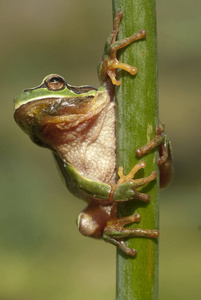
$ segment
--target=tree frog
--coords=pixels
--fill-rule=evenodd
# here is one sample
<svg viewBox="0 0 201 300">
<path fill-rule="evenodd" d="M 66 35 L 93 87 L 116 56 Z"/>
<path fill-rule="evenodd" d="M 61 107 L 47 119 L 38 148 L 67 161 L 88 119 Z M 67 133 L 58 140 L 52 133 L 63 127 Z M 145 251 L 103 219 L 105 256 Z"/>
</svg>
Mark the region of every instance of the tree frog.
<svg viewBox="0 0 201 300">
<path fill-rule="evenodd" d="M 116 154 L 114 86 L 122 83 L 116 79 L 116 68 L 123 69 L 133 75 L 137 72 L 136 68 L 118 61 L 116 54 L 118 50 L 138 40 L 145 38 L 146 32 L 142 30 L 132 36 L 116 42 L 116 38 L 123 13 L 118 12 L 115 17 L 113 30 L 106 42 L 104 55 L 99 67 L 99 77 L 102 84 L 98 89 L 91 86 L 73 86 L 67 83 L 64 78 L 56 74 L 48 75 L 38 87 L 24 90 L 15 100 L 15 110 L 14 117 L 17 123 L 30 137 L 34 143 L 48 148 L 52 151 L 67 187 L 74 195 L 83 199 L 88 202 L 88 206 L 81 212 L 77 220 L 79 230 L 83 235 L 98 238 L 102 238 L 106 241 L 117 246 L 125 253 L 132 256 L 136 256 L 136 250 L 128 248 L 125 243 L 124 238 L 138 236 L 157 238 L 159 234 L 158 230 L 130 229 L 124 227 L 125 224 L 141 221 L 139 214 L 117 219 L 116 206 L 118 202 L 136 199 L 146 202 L 150 201 L 150 196 L 139 192 L 137 188 L 147 184 L 157 178 L 157 172 L 153 171 L 147 178 L 134 179 L 135 173 L 140 169 L 145 167 L 145 163 L 141 162 L 134 166 L 129 175 L 124 175 L 121 167 L 118 172 L 119 180 L 116 180 Z M 159 146 L 161 150 L 160 164 L 162 185 L 166 184 L 171 176 L 171 158 L 168 154 L 169 141 L 163 130 L 163 125 L 158 125 L 155 138 L 148 144 L 136 150 L 138 157 Z"/>
</svg>

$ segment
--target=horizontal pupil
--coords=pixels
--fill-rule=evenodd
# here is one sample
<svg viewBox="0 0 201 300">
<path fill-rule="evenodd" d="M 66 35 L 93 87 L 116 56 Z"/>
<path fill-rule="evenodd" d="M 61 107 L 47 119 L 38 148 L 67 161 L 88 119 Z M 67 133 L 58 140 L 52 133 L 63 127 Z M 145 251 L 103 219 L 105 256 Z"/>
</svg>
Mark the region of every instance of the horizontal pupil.
<svg viewBox="0 0 201 300">
<path fill-rule="evenodd" d="M 50 82 L 58 82 L 60 80 L 58 78 L 54 77 L 50 79 Z"/>
</svg>

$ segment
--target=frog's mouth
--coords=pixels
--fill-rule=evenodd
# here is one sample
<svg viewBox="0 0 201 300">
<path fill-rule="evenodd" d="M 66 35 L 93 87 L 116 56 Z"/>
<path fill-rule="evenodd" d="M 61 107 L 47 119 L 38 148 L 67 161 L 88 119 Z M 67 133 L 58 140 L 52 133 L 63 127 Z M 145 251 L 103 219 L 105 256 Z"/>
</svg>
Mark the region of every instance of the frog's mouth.
<svg viewBox="0 0 201 300">
<path fill-rule="evenodd" d="M 31 138 L 35 142 L 39 144 L 44 144 L 44 139 L 43 134 L 45 129 L 47 132 L 47 127 L 51 126 L 51 130 L 56 127 L 61 129 L 62 126 L 71 127 L 75 121 L 88 114 L 92 107 L 92 99 L 95 97 L 87 95 L 87 97 L 63 98 L 47 98 L 39 100 L 34 100 L 22 105 L 15 110 L 14 117 L 17 123 Z"/>
<path fill-rule="evenodd" d="M 71 139 L 77 138 L 78 133 L 81 134 L 89 125 L 95 117 L 103 108 L 101 101 L 93 101 L 94 96 L 88 95 L 89 96 L 71 98 L 63 97 L 55 98 L 47 98 L 38 100 L 34 100 L 22 105 L 16 109 L 14 116 L 17 123 L 30 137 L 33 141 L 41 146 L 52 148 L 52 145 L 67 142 Z"/>
</svg>

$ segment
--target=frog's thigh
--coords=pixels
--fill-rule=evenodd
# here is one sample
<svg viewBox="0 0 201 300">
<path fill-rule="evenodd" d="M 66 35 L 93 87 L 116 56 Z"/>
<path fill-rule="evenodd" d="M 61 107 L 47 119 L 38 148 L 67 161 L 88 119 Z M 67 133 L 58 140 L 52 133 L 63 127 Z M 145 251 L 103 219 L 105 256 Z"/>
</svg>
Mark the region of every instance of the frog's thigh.
<svg viewBox="0 0 201 300">
<path fill-rule="evenodd" d="M 108 220 L 110 216 L 111 208 L 110 206 L 101 206 L 98 204 L 89 204 L 79 215 L 77 221 L 77 223 L 80 233 L 86 236 L 97 238 L 102 238 L 104 229 Z"/>
</svg>

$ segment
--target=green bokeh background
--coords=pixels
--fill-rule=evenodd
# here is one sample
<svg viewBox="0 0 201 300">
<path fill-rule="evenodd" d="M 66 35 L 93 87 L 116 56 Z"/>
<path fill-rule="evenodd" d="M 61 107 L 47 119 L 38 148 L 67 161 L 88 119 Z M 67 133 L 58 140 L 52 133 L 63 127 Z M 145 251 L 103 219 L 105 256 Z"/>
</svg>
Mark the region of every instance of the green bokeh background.
<svg viewBox="0 0 201 300">
<path fill-rule="evenodd" d="M 1 275 L 0 286 L 0 300 L 25 300 L 106 299 L 115 299 L 115 248 L 103 242 L 85 238 L 79 234 L 75 222 L 77 216 L 86 204 L 69 194 L 59 177 L 50 151 L 35 146 L 23 132 L 18 128 L 13 119 L 13 99 L 22 89 L 37 86 L 48 73 L 57 73 L 65 77 L 68 83 L 75 85 L 87 84 L 98 86 L 96 68 L 102 54 L 105 40 L 112 28 L 112 10 L 111 1 L 105 0 L 96 1 L 66 0 L 38 0 L 32 1 L 0 0 L 0 70 L 1 94 L 0 157 L 1 161 L 0 174 L 1 193 L 0 210 L 0 256 Z M 201 1 L 171 0 L 157 1 L 158 25 L 160 118 L 166 125 L 167 133 L 171 136 L 174 149 L 175 173 L 174 181 L 168 189 L 161 192 L 160 219 L 160 300 L 201 299 L 201 179 L 200 172 L 201 164 L 200 119 L 201 107 L 200 103 L 201 87 L 201 41 L 200 37 L 201 21 Z"/>
</svg>

